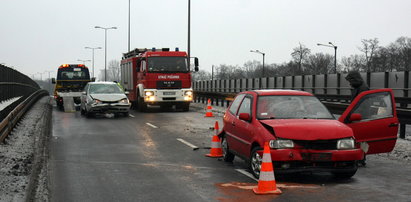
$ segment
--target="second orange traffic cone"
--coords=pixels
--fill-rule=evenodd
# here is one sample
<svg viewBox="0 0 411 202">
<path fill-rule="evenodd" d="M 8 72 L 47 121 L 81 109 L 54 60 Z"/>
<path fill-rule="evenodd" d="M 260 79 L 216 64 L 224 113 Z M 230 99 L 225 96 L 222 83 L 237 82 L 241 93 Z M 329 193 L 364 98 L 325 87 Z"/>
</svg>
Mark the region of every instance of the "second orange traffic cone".
<svg viewBox="0 0 411 202">
<path fill-rule="evenodd" d="M 257 194 L 281 194 L 282 192 L 281 190 L 276 187 L 276 183 L 274 173 L 271 157 L 271 154 L 268 142 L 265 142 L 263 156 L 260 172 L 258 184 L 258 187 L 253 188 L 254 193 Z"/>
<path fill-rule="evenodd" d="M 219 128 L 218 121 L 215 122 L 215 128 L 214 126 L 215 131 L 215 135 L 213 135 L 211 143 L 211 147 L 210 152 L 209 154 L 206 154 L 206 156 L 211 157 L 221 157 L 223 156 L 221 144 L 219 137 L 218 138 Z"/>
<path fill-rule="evenodd" d="M 213 113 L 212 112 L 211 100 L 209 98 L 208 100 L 208 104 L 207 105 L 205 117 L 214 117 Z"/>
</svg>

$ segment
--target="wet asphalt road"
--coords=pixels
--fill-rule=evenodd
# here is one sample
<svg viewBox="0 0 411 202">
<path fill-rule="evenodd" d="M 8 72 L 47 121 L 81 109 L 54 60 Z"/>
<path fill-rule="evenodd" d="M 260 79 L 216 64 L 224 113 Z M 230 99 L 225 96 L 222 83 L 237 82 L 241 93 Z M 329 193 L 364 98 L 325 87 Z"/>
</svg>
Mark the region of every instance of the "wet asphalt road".
<svg viewBox="0 0 411 202">
<path fill-rule="evenodd" d="M 50 164 L 52 201 L 273 201 L 411 201 L 411 165 L 395 161 L 388 161 L 370 156 L 366 167 L 360 169 L 352 179 L 343 181 L 336 180 L 330 174 L 300 175 L 284 177 L 277 177 L 277 185 L 284 193 L 279 196 L 256 196 L 250 189 L 257 184 L 255 180 L 237 171 L 236 169 L 245 170 L 246 166 L 243 161 L 237 158 L 232 165 L 212 158 L 203 157 L 210 151 L 201 147 L 209 147 L 213 131 L 209 129 L 217 119 L 222 127 L 221 117 L 205 118 L 203 113 L 192 110 L 188 112 L 161 112 L 157 109 L 152 109 L 150 113 L 142 113 L 131 111 L 131 117 L 116 117 L 100 116 L 93 118 L 86 118 L 78 113 L 65 113 L 53 107 L 53 129 L 50 152 L 51 156 Z M 194 150 L 176 139 L 181 138 L 199 147 L 199 150 Z"/>
</svg>

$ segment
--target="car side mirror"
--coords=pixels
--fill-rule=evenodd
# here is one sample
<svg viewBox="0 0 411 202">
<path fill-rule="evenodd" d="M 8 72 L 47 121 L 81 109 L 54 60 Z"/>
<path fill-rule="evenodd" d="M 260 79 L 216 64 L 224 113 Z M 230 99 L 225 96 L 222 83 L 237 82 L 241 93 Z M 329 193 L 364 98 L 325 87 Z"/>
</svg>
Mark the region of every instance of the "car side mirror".
<svg viewBox="0 0 411 202">
<path fill-rule="evenodd" d="M 242 120 L 249 122 L 251 117 L 250 118 L 250 114 L 248 113 L 240 113 L 239 115 L 239 119 Z"/>
<path fill-rule="evenodd" d="M 124 91 L 125 95 L 129 95 L 129 91 L 125 91 L 125 93 Z"/>
<path fill-rule="evenodd" d="M 350 119 L 349 117 L 350 122 L 358 121 L 362 120 L 362 115 L 358 113 L 353 113 L 352 115 L 351 113 Z"/>
<path fill-rule="evenodd" d="M 56 83 L 56 79 L 54 78 L 52 78 L 51 82 L 53 83 L 51 84 L 55 84 Z"/>
<path fill-rule="evenodd" d="M 93 82 L 95 82 L 96 78 L 94 77 L 92 77 L 91 80 Z"/>
<path fill-rule="evenodd" d="M 86 95 L 88 94 L 84 91 L 83 90 L 82 95 Z"/>
</svg>

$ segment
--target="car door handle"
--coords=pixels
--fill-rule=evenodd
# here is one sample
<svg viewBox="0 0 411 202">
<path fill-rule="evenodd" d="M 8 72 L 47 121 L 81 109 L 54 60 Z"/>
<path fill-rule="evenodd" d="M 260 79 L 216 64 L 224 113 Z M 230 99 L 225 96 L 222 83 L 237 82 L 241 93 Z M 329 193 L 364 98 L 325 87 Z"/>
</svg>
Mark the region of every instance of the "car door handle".
<svg viewBox="0 0 411 202">
<path fill-rule="evenodd" d="M 231 122 L 232 126 L 235 126 L 235 122 L 233 121 Z"/>
<path fill-rule="evenodd" d="M 389 127 L 396 127 L 400 124 L 396 123 L 392 123 L 387 126 Z"/>
</svg>

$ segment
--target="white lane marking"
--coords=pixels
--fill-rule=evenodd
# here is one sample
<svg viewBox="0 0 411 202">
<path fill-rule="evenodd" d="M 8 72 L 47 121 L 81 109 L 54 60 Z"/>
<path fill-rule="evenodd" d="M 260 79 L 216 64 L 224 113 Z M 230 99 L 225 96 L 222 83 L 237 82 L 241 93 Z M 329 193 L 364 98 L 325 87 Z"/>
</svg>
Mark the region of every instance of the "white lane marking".
<svg viewBox="0 0 411 202">
<path fill-rule="evenodd" d="M 192 150 L 195 150 L 200 149 L 198 147 L 180 138 L 177 138 L 177 140 L 183 143 L 192 148 L 194 149 Z"/>
<path fill-rule="evenodd" d="M 158 128 L 158 127 L 150 123 L 145 123 L 148 125 L 153 128 Z"/>
<path fill-rule="evenodd" d="M 129 116 L 134 118 L 135 116 L 131 114 L 129 114 Z"/>
<path fill-rule="evenodd" d="M 258 181 L 252 174 L 243 169 L 234 169 L 237 171 L 247 176 L 256 181 Z"/>
</svg>

